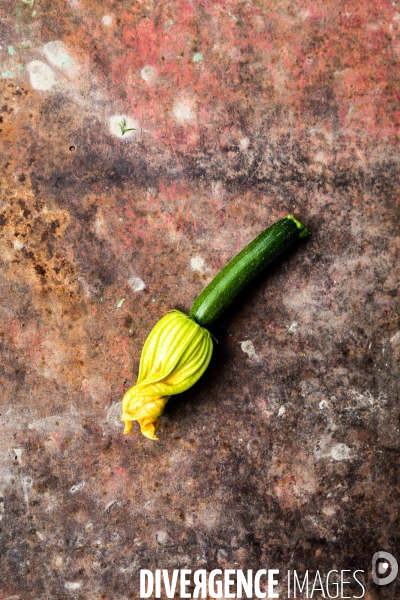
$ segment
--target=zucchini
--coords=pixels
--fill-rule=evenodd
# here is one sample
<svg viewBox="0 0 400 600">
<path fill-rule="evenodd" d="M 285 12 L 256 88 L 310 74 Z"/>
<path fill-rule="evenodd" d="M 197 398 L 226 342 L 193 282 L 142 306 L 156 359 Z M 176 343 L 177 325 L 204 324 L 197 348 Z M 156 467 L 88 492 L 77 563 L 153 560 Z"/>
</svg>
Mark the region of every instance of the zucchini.
<svg viewBox="0 0 400 600">
<path fill-rule="evenodd" d="M 188 315 L 203 327 L 209 327 L 231 303 L 240 291 L 275 258 L 290 245 L 297 240 L 309 235 L 309 231 L 290 214 L 268 227 L 234 257 L 216 276 L 200 294 L 194 302 Z"/>
</svg>

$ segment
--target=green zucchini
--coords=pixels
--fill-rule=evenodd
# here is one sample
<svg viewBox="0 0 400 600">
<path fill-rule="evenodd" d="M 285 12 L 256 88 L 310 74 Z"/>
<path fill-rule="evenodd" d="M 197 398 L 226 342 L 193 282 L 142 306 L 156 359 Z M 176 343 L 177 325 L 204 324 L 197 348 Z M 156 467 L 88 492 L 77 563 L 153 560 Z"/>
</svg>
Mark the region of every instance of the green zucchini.
<svg viewBox="0 0 400 600">
<path fill-rule="evenodd" d="M 291 244 L 297 240 L 309 235 L 309 231 L 298 221 L 292 216 L 288 214 L 282 219 L 268 227 L 243 249 L 223 268 L 194 301 L 189 314 L 200 326 L 208 328 L 231 303 L 240 291 L 276 257 Z"/>
</svg>

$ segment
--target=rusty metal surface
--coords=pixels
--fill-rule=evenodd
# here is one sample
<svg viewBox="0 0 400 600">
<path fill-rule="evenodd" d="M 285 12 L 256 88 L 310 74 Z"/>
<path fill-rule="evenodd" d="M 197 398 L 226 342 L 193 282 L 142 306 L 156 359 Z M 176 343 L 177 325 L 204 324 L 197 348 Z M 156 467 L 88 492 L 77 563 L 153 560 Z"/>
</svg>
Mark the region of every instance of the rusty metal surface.
<svg viewBox="0 0 400 600">
<path fill-rule="evenodd" d="M 125 600 L 138 597 L 139 568 L 271 568 L 307 570 L 363 569 L 368 599 L 399 597 L 399 582 L 380 588 L 372 583 L 370 566 L 373 553 L 382 549 L 396 554 L 399 545 L 399 413 L 398 382 L 400 350 L 398 283 L 398 150 L 400 15 L 396 2 L 377 1 L 183 1 L 3 0 L 0 7 L 1 65 L 1 284 L 0 597 L 24 600 L 68 598 Z M 219 341 L 210 367 L 196 387 L 169 402 L 156 444 L 135 433 L 125 438 L 118 408 L 123 391 L 134 384 L 142 345 L 153 324 L 173 306 L 187 311 L 196 295 L 225 262 L 265 226 L 290 211 L 309 227 L 313 236 L 278 261 L 221 320 L 213 331 Z M 121 135 L 119 124 L 123 116 L 135 131 Z"/>
</svg>

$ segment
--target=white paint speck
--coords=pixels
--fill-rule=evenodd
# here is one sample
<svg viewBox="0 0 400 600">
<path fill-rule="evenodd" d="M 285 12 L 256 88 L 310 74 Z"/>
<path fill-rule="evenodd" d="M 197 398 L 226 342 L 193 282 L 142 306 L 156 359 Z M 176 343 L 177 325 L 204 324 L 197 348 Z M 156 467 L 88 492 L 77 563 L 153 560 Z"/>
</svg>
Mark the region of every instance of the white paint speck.
<svg viewBox="0 0 400 600">
<path fill-rule="evenodd" d="M 157 543 L 161 546 L 170 546 L 174 545 L 174 543 L 171 537 L 168 533 L 169 532 L 162 531 L 158 531 L 156 534 L 156 539 Z"/>
<path fill-rule="evenodd" d="M 92 295 L 92 294 L 94 291 L 91 287 L 85 280 L 82 276 L 78 276 L 78 281 L 81 285 L 84 291 L 86 297 L 90 298 Z"/>
<path fill-rule="evenodd" d="M 32 478 L 29 476 L 21 478 L 21 481 L 24 492 L 28 492 L 30 491 L 32 487 L 34 482 Z"/>
<path fill-rule="evenodd" d="M 147 65 L 141 69 L 141 76 L 143 80 L 150 84 L 155 82 L 157 80 L 158 76 L 158 72 L 156 68 L 153 66 Z"/>
<path fill-rule="evenodd" d="M 25 246 L 17 239 L 15 239 L 13 245 L 15 250 L 20 250 Z"/>
<path fill-rule="evenodd" d="M 322 512 L 327 516 L 329 517 L 334 515 L 336 511 L 335 510 L 333 507 L 329 506 L 325 507 L 324 507 Z"/>
<path fill-rule="evenodd" d="M 115 402 L 107 409 L 106 422 L 112 427 L 119 429 L 121 429 L 121 402 Z"/>
<path fill-rule="evenodd" d="M 217 553 L 217 559 L 219 562 L 225 560 L 227 557 L 227 551 L 224 549 L 219 549 Z"/>
<path fill-rule="evenodd" d="M 312 14 L 310 10 L 306 9 L 307 10 L 301 11 L 299 13 L 300 18 L 304 20 L 309 18 L 311 15 Z"/>
<path fill-rule="evenodd" d="M 191 266 L 192 270 L 202 272 L 204 268 L 205 264 L 205 262 L 203 258 L 199 256 L 196 256 L 191 259 Z"/>
<path fill-rule="evenodd" d="M 177 98 L 174 103 L 172 111 L 173 116 L 176 121 L 180 124 L 184 124 L 190 121 L 194 118 L 193 103 L 189 99 L 183 98 Z"/>
<path fill-rule="evenodd" d="M 109 513 L 111 508 L 116 504 L 116 501 L 114 500 L 110 501 L 105 507 L 105 512 Z"/>
<path fill-rule="evenodd" d="M 391 343 L 393 344 L 397 342 L 398 341 L 400 341 L 400 331 L 398 331 L 390 340 Z"/>
<path fill-rule="evenodd" d="M 343 443 L 338 443 L 333 446 L 330 451 L 330 454 L 333 460 L 339 461 L 346 460 L 350 459 L 352 456 L 352 451 L 350 447 Z"/>
<path fill-rule="evenodd" d="M 361 408 L 370 408 L 374 407 L 378 408 L 383 406 L 386 402 L 387 398 L 385 394 L 381 392 L 377 398 L 375 397 L 367 390 L 361 393 L 358 389 L 349 389 L 348 394 L 347 405 L 343 407 L 345 411 L 346 410 L 357 410 Z"/>
<path fill-rule="evenodd" d="M 88 484 L 84 481 L 81 482 L 75 485 L 70 488 L 70 493 L 73 494 L 74 494 L 78 491 L 86 486 Z"/>
<path fill-rule="evenodd" d="M 314 158 L 315 162 L 321 163 L 322 164 L 327 165 L 329 161 L 328 156 L 323 152 L 321 151 L 317 153 Z"/>
<path fill-rule="evenodd" d="M 30 476 L 26 476 L 28 477 L 22 477 L 21 480 L 21 484 L 25 501 L 27 503 L 28 507 L 28 513 L 29 511 L 29 495 L 31 491 L 34 481 Z"/>
<path fill-rule="evenodd" d="M 246 138 L 242 138 L 239 143 L 239 147 L 241 151 L 246 151 L 248 148 L 250 144 L 250 142 L 249 138 L 245 137 Z"/>
<path fill-rule="evenodd" d="M 71 65 L 72 59 L 68 53 L 66 46 L 60 41 L 52 41 L 44 45 L 43 50 L 45 55 L 47 59 L 50 63 L 58 68 L 66 69 Z"/>
<path fill-rule="evenodd" d="M 257 362 L 260 362 L 261 358 L 256 352 L 252 341 L 248 340 L 240 342 L 241 348 L 243 352 L 249 356 L 249 358 Z"/>
<path fill-rule="evenodd" d="M 288 326 L 288 331 L 292 333 L 296 332 L 298 329 L 298 324 L 295 320 L 294 323 L 293 321 L 289 327 Z"/>
<path fill-rule="evenodd" d="M 125 301 L 125 298 L 123 298 L 118 302 L 117 307 L 117 308 L 121 308 L 123 305 Z"/>
<path fill-rule="evenodd" d="M 139 277 L 132 276 L 128 281 L 128 283 L 132 290 L 136 292 L 142 291 L 145 289 L 146 285 Z"/>
<path fill-rule="evenodd" d="M 14 454 L 14 458 L 17 463 L 18 461 L 18 464 L 21 464 L 22 451 L 24 451 L 20 448 L 14 448 L 13 450 Z"/>
<path fill-rule="evenodd" d="M 286 411 L 286 408 L 283 406 L 282 405 L 279 409 L 278 416 L 280 417 L 284 415 Z"/>
<path fill-rule="evenodd" d="M 113 20 L 111 16 L 109 15 L 104 15 L 101 20 L 101 22 L 104 26 L 108 26 L 107 27 L 111 25 Z"/>
<path fill-rule="evenodd" d="M 47 91 L 51 89 L 56 83 L 56 78 L 54 73 L 47 64 L 37 60 L 35 60 L 28 63 L 27 68 L 29 76 L 31 86 L 35 89 L 42 91 Z"/>
<path fill-rule="evenodd" d="M 79 589 L 82 585 L 82 583 L 80 582 L 66 582 L 64 585 L 65 589 L 72 591 Z"/>
<path fill-rule="evenodd" d="M 106 237 L 107 233 L 107 226 L 102 214 L 98 214 L 100 215 L 95 219 L 94 224 L 94 228 L 97 236 L 102 237 Z"/>
<path fill-rule="evenodd" d="M 109 118 L 109 127 L 110 133 L 119 138 L 125 140 L 129 139 L 133 136 L 138 134 L 140 130 L 139 124 L 134 120 L 130 117 L 122 114 L 123 115 L 114 115 Z M 130 129 L 134 128 L 136 131 L 127 131 L 122 135 L 121 124 L 125 118 L 125 129 Z"/>
<path fill-rule="evenodd" d="M 212 193 L 215 199 L 219 200 L 223 200 L 226 194 L 226 190 L 222 181 L 213 181 L 211 185 Z"/>
</svg>

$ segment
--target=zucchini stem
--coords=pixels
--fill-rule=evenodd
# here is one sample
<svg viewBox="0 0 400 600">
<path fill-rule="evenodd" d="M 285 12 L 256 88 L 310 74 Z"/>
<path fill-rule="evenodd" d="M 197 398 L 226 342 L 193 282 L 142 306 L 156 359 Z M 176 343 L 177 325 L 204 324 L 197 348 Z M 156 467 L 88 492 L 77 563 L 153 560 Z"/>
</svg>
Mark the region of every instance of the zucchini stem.
<svg viewBox="0 0 400 600">
<path fill-rule="evenodd" d="M 283 218 L 292 220 L 296 225 L 299 230 L 298 234 L 300 239 L 306 237 L 310 234 L 309 230 L 299 221 L 289 214 L 288 214 Z"/>
</svg>

